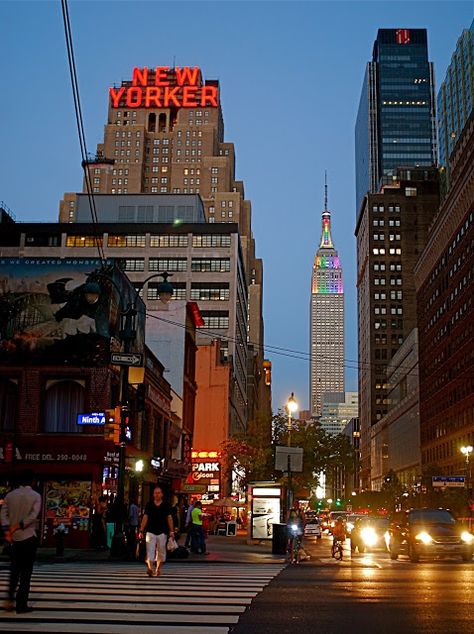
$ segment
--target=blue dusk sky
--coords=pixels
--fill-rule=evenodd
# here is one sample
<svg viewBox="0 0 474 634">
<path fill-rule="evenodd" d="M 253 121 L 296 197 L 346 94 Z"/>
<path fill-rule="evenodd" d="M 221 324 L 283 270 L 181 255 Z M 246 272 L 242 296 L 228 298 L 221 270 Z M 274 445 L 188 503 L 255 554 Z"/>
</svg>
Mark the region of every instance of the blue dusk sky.
<svg viewBox="0 0 474 634">
<path fill-rule="evenodd" d="M 264 260 L 265 344 L 302 352 L 305 360 L 267 353 L 273 364 L 273 403 L 276 410 L 293 390 L 302 408 L 308 407 L 309 295 L 312 263 L 320 238 L 325 168 L 328 172 L 329 206 L 333 213 L 333 238 L 341 258 L 344 272 L 346 336 L 346 389 L 357 389 L 357 337 L 355 239 L 354 127 L 363 75 L 378 28 L 428 28 L 430 60 L 434 61 L 438 89 L 462 29 L 469 27 L 473 16 L 473 1 L 295 1 L 145 2 L 141 1 L 70 1 L 70 8 L 88 149 L 92 152 L 103 137 L 109 86 L 131 77 L 132 66 L 199 65 L 205 77 L 220 79 L 226 140 L 236 143 L 236 178 L 244 180 L 246 197 L 252 201 L 254 232 L 259 256 Z M 81 190 L 82 176 L 59 0 L 30 2 L 0 1 L 1 61 L 2 68 L 0 197 L 22 221 L 55 221 L 63 192 Z"/>
</svg>

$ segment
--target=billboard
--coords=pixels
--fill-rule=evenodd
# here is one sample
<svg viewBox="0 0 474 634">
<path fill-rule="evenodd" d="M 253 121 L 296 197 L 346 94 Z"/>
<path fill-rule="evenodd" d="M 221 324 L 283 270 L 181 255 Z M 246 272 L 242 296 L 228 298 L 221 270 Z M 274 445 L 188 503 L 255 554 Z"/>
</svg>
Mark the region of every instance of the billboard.
<svg viewBox="0 0 474 634">
<path fill-rule="evenodd" d="M 100 259 L 58 258 L 2 258 L 0 262 L 0 365 L 52 365 L 99 366 L 108 364 L 110 351 L 120 351 L 120 314 L 128 305 L 137 301 L 136 341 L 132 344 L 133 351 L 142 352 L 144 344 L 144 304 L 136 295 L 136 291 L 124 273 L 111 262 L 103 263 Z"/>
</svg>

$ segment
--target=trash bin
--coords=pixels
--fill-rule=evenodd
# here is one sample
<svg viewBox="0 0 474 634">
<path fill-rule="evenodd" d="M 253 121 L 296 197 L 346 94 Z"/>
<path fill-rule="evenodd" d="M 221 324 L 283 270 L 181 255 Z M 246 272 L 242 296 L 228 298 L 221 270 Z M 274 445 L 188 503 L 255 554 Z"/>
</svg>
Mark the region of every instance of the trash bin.
<svg viewBox="0 0 474 634">
<path fill-rule="evenodd" d="M 273 524 L 272 543 L 272 554 L 286 554 L 287 550 L 287 544 L 288 540 L 287 533 L 287 528 L 286 524 Z"/>
</svg>

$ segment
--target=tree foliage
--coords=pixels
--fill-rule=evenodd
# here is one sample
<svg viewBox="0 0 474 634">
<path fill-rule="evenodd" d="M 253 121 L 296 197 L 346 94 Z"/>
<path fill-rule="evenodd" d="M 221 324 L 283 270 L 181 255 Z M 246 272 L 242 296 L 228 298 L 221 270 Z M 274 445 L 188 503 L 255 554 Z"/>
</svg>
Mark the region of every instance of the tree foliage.
<svg viewBox="0 0 474 634">
<path fill-rule="evenodd" d="M 280 410 L 270 421 L 257 416 L 256 420 L 250 423 L 246 433 L 238 434 L 227 440 L 222 447 L 224 458 L 228 466 L 234 466 L 239 474 L 240 485 L 245 488 L 249 482 L 261 480 L 283 480 L 283 473 L 274 469 L 275 446 L 288 444 L 288 415 Z M 293 474 L 295 488 L 314 489 L 318 484 L 318 477 L 321 472 L 328 473 L 336 467 L 345 469 L 350 472 L 353 466 L 353 450 L 348 438 L 341 434 L 335 435 L 329 434 L 317 423 L 292 419 L 290 446 L 303 448 L 303 472 Z"/>
</svg>

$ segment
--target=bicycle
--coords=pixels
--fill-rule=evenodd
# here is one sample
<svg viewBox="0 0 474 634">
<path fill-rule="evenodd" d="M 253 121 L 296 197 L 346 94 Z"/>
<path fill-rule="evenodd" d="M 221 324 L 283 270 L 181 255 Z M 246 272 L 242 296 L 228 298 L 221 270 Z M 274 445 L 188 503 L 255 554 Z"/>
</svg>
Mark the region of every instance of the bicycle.
<svg viewBox="0 0 474 634">
<path fill-rule="evenodd" d="M 331 553 L 333 558 L 337 560 L 342 560 L 343 558 L 343 545 L 341 540 L 339 539 L 335 539 L 333 543 Z"/>
</svg>

